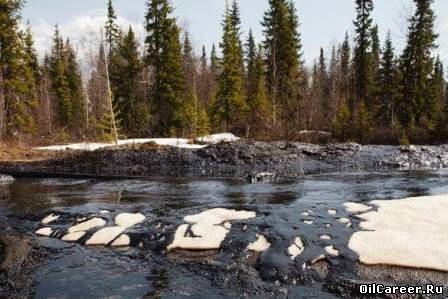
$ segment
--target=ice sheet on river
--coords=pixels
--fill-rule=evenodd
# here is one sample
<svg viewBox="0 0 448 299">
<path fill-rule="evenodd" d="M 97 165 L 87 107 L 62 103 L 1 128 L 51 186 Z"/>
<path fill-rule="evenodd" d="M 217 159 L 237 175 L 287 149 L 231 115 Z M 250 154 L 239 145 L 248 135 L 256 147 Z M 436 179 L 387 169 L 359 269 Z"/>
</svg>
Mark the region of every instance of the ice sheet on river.
<svg viewBox="0 0 448 299">
<path fill-rule="evenodd" d="M 376 206 L 379 210 L 368 212 L 358 216 L 363 220 L 360 225 L 365 231 L 356 232 L 351 238 L 348 245 L 350 249 L 359 255 L 360 262 L 369 265 L 388 265 L 444 271 L 448 271 L 448 195 L 418 197 L 395 200 L 373 201 L 372 205 Z"/>
</svg>

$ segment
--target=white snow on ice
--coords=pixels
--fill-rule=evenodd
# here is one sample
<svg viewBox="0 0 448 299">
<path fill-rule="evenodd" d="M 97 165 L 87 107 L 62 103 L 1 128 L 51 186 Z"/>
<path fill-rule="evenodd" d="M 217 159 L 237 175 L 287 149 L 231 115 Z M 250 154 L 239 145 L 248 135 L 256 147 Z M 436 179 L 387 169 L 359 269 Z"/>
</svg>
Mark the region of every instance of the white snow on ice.
<svg viewBox="0 0 448 299">
<path fill-rule="evenodd" d="M 47 216 L 40 222 L 45 225 L 46 225 L 58 219 L 59 219 L 60 216 L 59 215 L 51 214 Z"/>
<path fill-rule="evenodd" d="M 334 246 L 330 245 L 332 246 L 327 246 L 325 247 L 325 251 L 330 255 L 335 257 L 339 256 L 339 251 L 334 248 Z"/>
<path fill-rule="evenodd" d="M 70 233 L 72 233 L 80 231 L 86 231 L 96 227 L 100 227 L 106 225 L 106 221 L 100 218 L 93 218 L 89 220 L 81 223 L 77 225 L 70 227 L 68 231 Z"/>
<path fill-rule="evenodd" d="M 351 238 L 348 245 L 351 250 L 358 254 L 360 262 L 369 265 L 387 265 L 443 271 L 448 271 L 448 195 L 418 197 L 395 200 L 374 201 L 370 203 L 378 208 L 378 211 L 371 211 L 358 216 L 364 221 L 359 226 L 367 231 L 356 232 Z"/>
<path fill-rule="evenodd" d="M 352 202 L 348 202 L 344 204 L 344 205 L 347 211 L 353 213 L 363 213 L 368 211 L 372 209 L 371 207 L 366 205 Z"/>
<path fill-rule="evenodd" d="M 83 237 L 86 233 L 85 231 L 76 231 L 78 232 L 69 233 L 62 237 L 62 241 L 69 242 L 76 242 Z"/>
<path fill-rule="evenodd" d="M 113 241 L 115 239 L 122 233 L 124 232 L 125 228 L 117 226 L 113 226 L 115 227 L 108 227 L 101 229 L 93 234 L 93 235 L 88 241 L 87 239 L 86 245 L 106 245 Z"/>
<path fill-rule="evenodd" d="M 224 227 L 224 223 L 231 221 L 252 219 L 256 217 L 256 212 L 231 210 L 220 208 L 215 208 L 195 215 L 191 215 L 184 217 L 184 221 L 190 224 L 181 224 L 176 231 L 173 242 L 166 248 L 169 250 L 177 249 L 198 250 L 206 250 L 219 249 L 222 243 L 230 230 Z M 190 225 L 193 235 L 187 234 L 188 229 Z"/>
<path fill-rule="evenodd" d="M 258 234 L 257 235 L 257 240 L 252 243 L 248 245 L 247 249 L 251 251 L 258 252 L 263 252 L 269 249 L 271 245 L 268 241 L 265 236 Z"/>
<path fill-rule="evenodd" d="M 145 220 L 145 216 L 139 213 L 135 214 L 127 213 L 121 213 L 115 217 L 115 221 L 116 225 L 124 228 L 128 228 L 140 223 L 144 221 Z"/>
<path fill-rule="evenodd" d="M 111 245 L 114 246 L 129 246 L 131 241 L 130 240 L 129 236 L 125 234 L 122 234 L 115 240 L 114 241 Z"/>
<path fill-rule="evenodd" d="M 38 235 L 49 237 L 53 231 L 52 228 L 48 227 L 43 227 L 45 228 L 42 228 L 36 231 L 35 233 Z"/>
<path fill-rule="evenodd" d="M 292 260 L 293 260 L 298 256 L 303 253 L 304 249 L 305 249 L 302 240 L 298 237 L 296 237 L 293 244 L 288 248 L 288 252 Z"/>
</svg>

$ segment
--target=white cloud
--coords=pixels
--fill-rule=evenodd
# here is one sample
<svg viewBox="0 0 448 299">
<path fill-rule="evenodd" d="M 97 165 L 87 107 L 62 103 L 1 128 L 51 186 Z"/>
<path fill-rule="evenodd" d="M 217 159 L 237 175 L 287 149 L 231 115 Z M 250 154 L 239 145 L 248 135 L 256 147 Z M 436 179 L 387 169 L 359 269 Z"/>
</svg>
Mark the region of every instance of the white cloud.
<svg viewBox="0 0 448 299">
<path fill-rule="evenodd" d="M 104 25 L 106 21 L 106 12 L 103 10 L 93 10 L 82 16 L 76 16 L 63 23 L 58 24 L 61 33 L 65 39 L 69 38 L 77 53 L 77 56 L 82 68 L 83 72 L 89 71 L 90 63 L 90 53 L 96 54 L 101 40 L 101 29 Z M 52 41 L 54 34 L 55 24 L 51 24 L 40 18 L 37 22 L 31 24 L 36 48 L 42 60 L 46 53 L 50 53 L 52 45 Z M 127 31 L 129 26 L 132 26 L 135 33 L 141 44 L 144 38 L 144 33 L 143 22 L 133 21 L 122 17 L 118 17 L 117 22 L 124 31 Z"/>
</svg>

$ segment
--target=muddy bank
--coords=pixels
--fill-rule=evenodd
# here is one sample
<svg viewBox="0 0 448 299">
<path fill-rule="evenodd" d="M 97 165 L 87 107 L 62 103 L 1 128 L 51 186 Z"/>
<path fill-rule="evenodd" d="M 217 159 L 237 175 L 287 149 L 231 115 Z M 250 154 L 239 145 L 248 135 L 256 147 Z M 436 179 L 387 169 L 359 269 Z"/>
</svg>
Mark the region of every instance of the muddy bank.
<svg viewBox="0 0 448 299">
<path fill-rule="evenodd" d="M 44 259 L 45 252 L 40 249 L 34 247 L 30 238 L 26 236 L 13 234 L 0 236 L 0 297 L 9 298 L 27 298 L 32 297 L 34 290 L 34 282 L 33 275 L 36 268 Z"/>
<path fill-rule="evenodd" d="M 295 176 L 313 173 L 327 173 L 341 171 L 353 171 L 395 169 L 436 169 L 448 167 L 448 145 L 436 146 L 362 146 L 354 143 L 340 144 L 317 145 L 288 142 L 260 142 L 240 141 L 232 143 L 223 143 L 200 149 L 187 149 L 157 146 L 149 144 L 131 147 L 122 147 L 118 149 L 103 149 L 91 152 L 80 152 L 75 151 L 67 153 L 62 157 L 42 161 L 26 162 L 0 162 L 0 173 L 15 175 L 38 175 L 97 176 L 140 177 L 176 176 L 204 177 L 245 177 L 254 173 L 265 172 L 274 173 L 278 176 Z"/>
</svg>

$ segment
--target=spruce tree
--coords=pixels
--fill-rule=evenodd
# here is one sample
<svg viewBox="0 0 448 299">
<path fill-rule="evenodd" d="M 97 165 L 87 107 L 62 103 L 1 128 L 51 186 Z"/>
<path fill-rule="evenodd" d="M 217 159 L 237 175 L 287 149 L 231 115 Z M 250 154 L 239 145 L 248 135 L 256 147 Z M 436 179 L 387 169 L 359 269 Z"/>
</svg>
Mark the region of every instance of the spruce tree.
<svg viewBox="0 0 448 299">
<path fill-rule="evenodd" d="M 244 130 L 244 119 L 246 112 L 246 107 L 244 87 L 244 75 L 242 65 L 243 60 L 241 48 L 241 42 L 239 38 L 240 33 L 235 30 L 239 27 L 235 23 L 234 17 L 231 13 L 235 11 L 235 6 L 231 9 L 227 8 L 224 16 L 222 41 L 220 45 L 223 55 L 221 65 L 222 71 L 218 79 L 218 92 L 212 108 L 214 126 L 216 130 L 231 131 L 238 133 Z"/>
<path fill-rule="evenodd" d="M 35 123 L 30 112 L 35 101 L 36 90 L 34 89 L 33 78 L 33 71 L 30 66 L 30 61 L 26 52 L 26 48 L 24 35 L 19 29 L 19 25 L 21 18 L 20 14 L 23 2 L 18 0 L 12 1 L 0 1 L 0 106 L 0 142 L 6 136 L 11 137 L 16 134 L 25 133 L 33 133 L 35 129 Z"/>
<path fill-rule="evenodd" d="M 251 30 L 246 42 L 246 68 L 247 72 L 246 81 L 247 82 L 246 89 L 246 98 L 248 109 L 248 116 L 246 128 L 246 137 L 255 137 L 263 133 L 268 126 L 269 122 L 268 115 L 268 102 L 266 93 L 265 72 L 263 50 L 260 44 L 257 50 L 257 47 Z"/>
<path fill-rule="evenodd" d="M 185 32 L 182 50 L 182 54 L 183 70 L 185 78 L 184 103 L 186 107 L 184 135 L 192 135 L 196 136 L 198 120 L 198 109 L 199 111 L 197 92 L 197 72 L 196 61 L 190 39 L 189 38 L 189 33 Z"/>
<path fill-rule="evenodd" d="M 146 29 L 147 33 L 146 42 L 147 49 L 146 60 L 153 72 L 154 82 L 152 87 L 151 98 L 152 117 L 154 126 L 153 132 L 159 136 L 164 136 L 175 135 L 182 131 L 186 124 L 184 104 L 183 98 L 185 86 L 185 80 L 182 67 L 182 49 L 179 38 L 179 30 L 175 18 L 171 17 L 172 8 L 168 0 L 150 0 L 148 3 L 148 11 L 146 15 Z"/>
<path fill-rule="evenodd" d="M 371 48 L 369 66 L 369 79 L 370 83 L 368 86 L 368 99 L 366 103 L 373 116 L 374 116 L 378 109 L 379 103 L 378 98 L 378 94 L 381 88 L 379 84 L 379 71 L 381 50 L 381 46 L 379 37 L 378 26 L 374 25 L 372 28 L 371 33 L 372 44 Z"/>
<path fill-rule="evenodd" d="M 28 64 L 32 71 L 34 76 L 35 83 L 39 82 L 40 76 L 40 69 L 38 59 L 38 55 L 36 50 L 34 47 L 34 41 L 30 25 L 28 23 L 28 26 L 26 30 L 24 40 L 25 52 L 27 56 L 27 58 Z"/>
<path fill-rule="evenodd" d="M 123 39 L 119 39 L 115 50 L 111 58 L 110 78 L 114 97 L 114 106 L 117 113 L 117 118 L 120 122 L 122 133 L 128 136 L 138 136 L 141 128 L 139 126 L 146 121 L 140 118 L 147 118 L 151 117 L 147 113 L 149 106 L 145 100 L 145 104 L 140 104 L 143 100 L 139 98 L 137 94 L 139 77 L 143 67 L 140 58 L 139 45 L 131 25 Z M 139 107 L 144 110 L 138 112 Z"/>
<path fill-rule="evenodd" d="M 107 20 L 105 26 L 105 37 L 109 52 L 109 56 L 112 53 L 118 39 L 120 30 L 118 25 L 117 24 L 117 18 L 113 5 L 112 0 L 108 0 L 107 11 Z"/>
<path fill-rule="evenodd" d="M 84 94 L 81 75 L 78 64 L 76 60 L 76 55 L 75 51 L 71 45 L 69 40 L 67 40 L 64 51 L 65 69 L 65 75 L 67 82 L 68 88 L 70 92 L 71 117 L 68 121 L 68 125 L 78 130 L 78 134 L 82 133 L 79 129 L 84 127 L 85 121 L 85 107 Z"/>
<path fill-rule="evenodd" d="M 351 88 L 353 84 L 352 80 L 353 76 L 352 77 L 351 54 L 351 50 L 348 33 L 346 33 L 344 41 L 340 48 L 340 65 L 341 87 L 340 85 L 342 99 L 343 103 L 342 104 L 346 105 L 349 103 L 349 99 L 352 94 L 352 88 Z"/>
<path fill-rule="evenodd" d="M 212 50 L 210 56 L 210 68 L 211 72 L 215 77 L 215 78 L 217 77 L 219 72 L 220 64 L 219 58 L 218 58 L 215 44 L 212 45 Z"/>
<path fill-rule="evenodd" d="M 50 62 L 52 86 L 56 96 L 56 103 L 58 110 L 59 125 L 62 127 L 68 126 L 71 122 L 73 118 L 69 84 L 67 80 L 66 71 L 67 62 L 65 58 L 65 51 L 63 39 L 60 34 L 58 26 L 56 26 L 53 41 L 52 54 L 51 52 Z"/>
<path fill-rule="evenodd" d="M 371 63 L 372 31 L 372 22 L 371 14 L 374 7 L 373 0 L 356 0 L 356 8 L 357 16 L 354 22 L 356 34 L 356 46 L 354 52 L 355 89 L 355 99 L 351 106 L 352 112 L 356 118 L 358 107 L 363 101 L 366 107 L 371 107 L 369 102 L 370 98 L 369 89 L 371 86 L 373 80 L 371 70 Z"/>
<path fill-rule="evenodd" d="M 253 102 L 257 94 L 258 88 L 258 82 L 256 82 L 256 78 L 258 74 L 256 74 L 257 54 L 257 49 L 253 35 L 251 29 L 250 31 L 245 45 L 246 59 L 245 57 L 246 63 L 246 93 L 247 103 L 250 105 L 249 103 Z"/>
<path fill-rule="evenodd" d="M 319 90 L 318 91 L 319 106 L 320 108 L 322 120 L 322 128 L 327 129 L 328 121 L 326 121 L 330 118 L 331 106 L 330 98 L 329 91 L 330 93 L 329 85 L 329 81 L 327 69 L 327 65 L 325 56 L 323 48 L 321 48 L 320 51 L 317 74 L 318 76 L 317 80 Z"/>
<path fill-rule="evenodd" d="M 445 119 L 443 114 L 445 106 L 444 99 L 445 101 L 445 82 L 444 67 L 441 61 L 439 55 L 434 64 L 434 68 L 430 83 L 431 87 L 431 93 L 429 97 L 428 102 L 426 114 L 431 122 L 430 130 L 436 129 L 436 134 L 438 129 L 444 126 Z"/>
<path fill-rule="evenodd" d="M 434 28 L 435 14 L 431 7 L 433 0 L 414 0 L 416 7 L 415 14 L 409 19 L 410 23 L 407 36 L 407 44 L 404 50 L 401 58 L 400 67 L 402 75 L 402 98 L 400 102 L 400 118 L 403 125 L 410 127 L 417 125 L 421 128 L 431 126 L 431 121 L 434 115 L 429 114 L 433 110 L 434 100 L 429 96 L 431 93 L 431 75 L 434 69 L 434 60 L 432 56 L 432 52 L 436 47 L 437 34 L 434 33 Z"/>
<path fill-rule="evenodd" d="M 298 29 L 299 24 L 295 8 L 292 2 L 285 0 L 269 0 L 269 9 L 265 13 L 263 23 L 265 39 L 264 44 L 267 68 L 266 72 L 268 93 L 272 103 L 273 109 L 273 117 L 274 125 L 280 128 L 284 137 L 292 137 L 297 130 L 299 122 L 299 109 L 303 95 L 301 88 L 302 80 L 301 41 Z"/>
<path fill-rule="evenodd" d="M 396 123 L 396 106 L 399 94 L 399 86 L 397 69 L 397 65 L 394 53 L 394 49 L 392 44 L 391 33 L 388 32 L 384 47 L 379 70 L 379 83 L 380 87 L 379 96 L 379 108 L 377 118 L 380 125 L 388 127 L 394 127 Z"/>
</svg>

